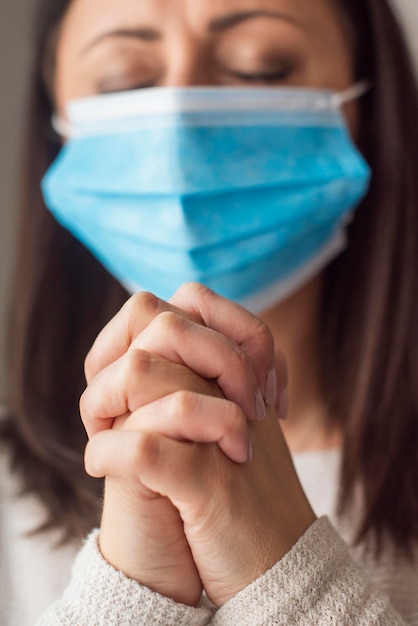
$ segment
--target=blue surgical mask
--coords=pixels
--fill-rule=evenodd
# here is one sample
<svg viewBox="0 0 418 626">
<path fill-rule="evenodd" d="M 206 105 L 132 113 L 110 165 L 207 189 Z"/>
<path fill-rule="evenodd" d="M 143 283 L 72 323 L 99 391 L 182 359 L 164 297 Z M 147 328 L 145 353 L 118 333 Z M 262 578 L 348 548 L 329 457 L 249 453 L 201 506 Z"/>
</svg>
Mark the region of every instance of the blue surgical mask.
<svg viewBox="0 0 418 626">
<path fill-rule="evenodd" d="M 259 313 L 289 295 L 322 270 L 346 245 L 346 227 L 356 206 L 367 192 L 371 172 L 349 137 L 341 106 L 362 93 L 366 87 L 361 83 L 343 94 L 300 88 L 159 88 L 91 97 L 70 102 L 66 121 L 56 120 L 56 126 L 68 139 L 43 181 L 44 200 L 56 219 L 90 249 L 102 263 L 130 292 L 145 289 L 167 300 L 184 282 L 197 281 Z"/>
</svg>

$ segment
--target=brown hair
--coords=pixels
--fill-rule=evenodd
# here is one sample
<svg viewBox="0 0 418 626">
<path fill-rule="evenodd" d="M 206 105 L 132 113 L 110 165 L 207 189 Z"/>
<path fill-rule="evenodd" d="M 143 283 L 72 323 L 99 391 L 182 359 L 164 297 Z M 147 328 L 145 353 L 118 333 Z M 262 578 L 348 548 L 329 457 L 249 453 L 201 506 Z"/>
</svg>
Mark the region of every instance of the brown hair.
<svg viewBox="0 0 418 626">
<path fill-rule="evenodd" d="M 355 485 L 362 484 L 366 509 L 357 535 L 359 541 L 368 537 L 374 540 L 374 547 L 379 553 L 385 535 L 390 536 L 397 547 L 407 552 L 418 536 L 418 303 L 415 272 L 418 266 L 418 180 L 416 174 L 418 159 L 418 126 L 414 121 L 418 113 L 417 83 L 401 32 L 386 2 L 381 0 L 338 0 L 355 24 L 358 56 L 357 78 L 370 78 L 372 89 L 362 102 L 359 136 L 362 150 L 372 168 L 373 176 L 370 192 L 358 210 L 349 231 L 349 248 L 327 271 L 323 309 L 324 374 L 330 403 L 330 412 L 341 420 L 344 431 L 344 457 L 342 471 L 341 511 L 345 509 L 356 492 Z"/>
<path fill-rule="evenodd" d="M 81 537 L 100 521 L 102 482 L 91 479 L 84 471 L 83 452 L 87 439 L 79 416 L 78 401 L 85 385 L 83 369 L 84 358 L 100 328 L 110 319 L 126 299 L 127 294 L 78 241 L 60 227 L 45 208 L 40 189 L 41 178 L 59 151 L 60 142 L 51 129 L 52 102 L 49 96 L 50 86 L 45 79 L 49 71 L 45 66 L 62 17 L 69 4 L 69 0 L 42 0 L 36 26 L 36 49 L 27 112 L 27 128 L 22 178 L 21 206 L 15 288 L 11 311 L 10 352 L 10 417 L 2 426 L 3 436 L 13 453 L 13 467 L 21 474 L 25 492 L 38 494 L 46 509 L 44 531 L 56 526 L 63 531 L 63 540 Z"/>
<path fill-rule="evenodd" d="M 415 120 L 418 109 L 418 95 L 411 65 L 399 28 L 385 0 L 334 0 L 347 14 L 356 34 L 357 75 L 371 80 L 372 89 L 362 102 L 360 128 L 361 148 L 373 170 L 370 193 L 358 209 L 349 231 L 349 248 L 327 269 L 323 305 L 324 378 L 332 415 L 342 423 L 345 434 L 341 508 L 348 506 L 358 484 L 362 485 L 366 502 L 358 539 L 373 538 L 378 549 L 387 534 L 398 548 L 407 550 L 418 537 L 418 443 L 417 350 L 418 316 L 414 276 L 418 255 L 418 179 L 413 171 L 418 161 L 418 130 Z M 60 148 L 50 130 L 51 103 L 41 72 L 50 38 L 70 1 L 45 0 L 38 24 L 38 39 L 29 110 L 17 274 L 12 314 L 11 353 L 10 415 L 3 428 L 3 436 L 12 448 L 15 469 L 21 473 L 26 490 L 38 494 L 48 511 L 45 528 L 60 527 L 68 538 L 82 535 L 99 521 L 101 483 L 88 478 L 83 471 L 83 452 L 86 441 L 78 414 L 78 400 L 84 386 L 83 359 L 96 335 L 127 297 L 124 291 L 76 240 L 61 228 L 45 209 L 39 189 L 40 179 Z"/>
</svg>

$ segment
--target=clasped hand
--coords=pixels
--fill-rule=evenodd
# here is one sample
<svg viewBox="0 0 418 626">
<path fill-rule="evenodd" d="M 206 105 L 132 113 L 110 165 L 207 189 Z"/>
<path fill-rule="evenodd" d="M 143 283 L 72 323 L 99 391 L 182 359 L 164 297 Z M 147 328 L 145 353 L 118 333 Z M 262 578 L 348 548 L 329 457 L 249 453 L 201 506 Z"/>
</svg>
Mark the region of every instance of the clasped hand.
<svg viewBox="0 0 418 626">
<path fill-rule="evenodd" d="M 147 293 L 134 295 L 100 334 L 86 360 L 87 388 L 80 401 L 81 414 L 89 439 L 85 456 L 86 470 L 93 476 L 106 478 L 99 546 L 105 558 L 115 567 L 142 584 L 179 602 L 196 606 L 204 589 L 214 604 L 220 606 L 275 564 L 291 547 L 315 519 L 312 511 L 298 480 L 278 422 L 281 392 L 287 383 L 284 358 L 276 354 L 271 334 L 264 324 L 245 310 L 197 284 L 187 284 L 167 303 Z"/>
</svg>

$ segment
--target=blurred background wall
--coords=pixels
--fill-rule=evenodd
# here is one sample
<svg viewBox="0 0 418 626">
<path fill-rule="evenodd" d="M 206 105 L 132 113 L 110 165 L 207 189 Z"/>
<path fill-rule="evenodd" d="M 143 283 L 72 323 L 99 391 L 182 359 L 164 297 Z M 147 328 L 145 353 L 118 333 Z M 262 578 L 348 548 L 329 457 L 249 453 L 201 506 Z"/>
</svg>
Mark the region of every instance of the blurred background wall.
<svg viewBox="0 0 418 626">
<path fill-rule="evenodd" d="M 4 375 L 7 365 L 4 353 L 5 323 L 8 306 L 8 297 L 11 279 L 11 261 L 13 254 L 13 240 L 15 229 L 15 219 L 16 199 L 18 192 L 18 178 L 22 125 L 22 117 L 25 98 L 26 80 L 30 59 L 30 44 L 32 15 L 37 0 L 0 0 L 0 401 L 7 393 L 4 382 Z M 418 66 L 418 0 L 393 0 L 406 26 L 409 36 L 413 52 L 416 57 Z"/>
<path fill-rule="evenodd" d="M 15 230 L 15 220 L 18 171 L 19 167 L 23 109 L 25 100 L 26 80 L 30 55 L 30 33 L 35 0 L 0 0 L 0 402 L 6 393 L 4 381 L 4 373 L 7 366 L 4 354 L 5 332 L 5 322 L 10 284 L 11 261 L 13 250 L 13 238 Z"/>
</svg>

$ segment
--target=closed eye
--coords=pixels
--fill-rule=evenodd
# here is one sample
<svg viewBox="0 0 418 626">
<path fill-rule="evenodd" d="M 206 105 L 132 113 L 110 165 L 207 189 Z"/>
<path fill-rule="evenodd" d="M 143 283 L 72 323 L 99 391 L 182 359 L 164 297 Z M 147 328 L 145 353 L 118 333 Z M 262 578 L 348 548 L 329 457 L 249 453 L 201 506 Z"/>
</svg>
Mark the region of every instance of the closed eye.
<svg viewBox="0 0 418 626">
<path fill-rule="evenodd" d="M 252 83 L 273 83 L 281 81 L 286 79 L 290 75 L 290 70 L 287 68 L 279 71 L 259 72 L 246 72 L 235 70 L 230 70 L 228 73 L 233 77 L 242 81 Z"/>
<path fill-rule="evenodd" d="M 131 91 L 150 88 L 154 86 L 154 82 L 149 81 L 145 82 L 135 83 L 127 84 L 129 83 L 121 83 L 106 81 L 102 81 L 97 83 L 97 93 L 102 94 L 108 94 L 112 93 L 121 92 Z"/>
</svg>

